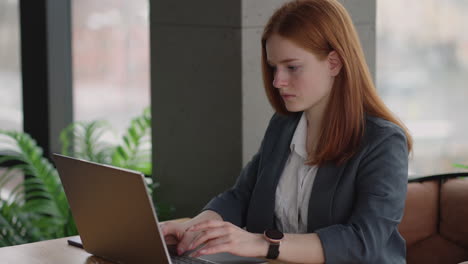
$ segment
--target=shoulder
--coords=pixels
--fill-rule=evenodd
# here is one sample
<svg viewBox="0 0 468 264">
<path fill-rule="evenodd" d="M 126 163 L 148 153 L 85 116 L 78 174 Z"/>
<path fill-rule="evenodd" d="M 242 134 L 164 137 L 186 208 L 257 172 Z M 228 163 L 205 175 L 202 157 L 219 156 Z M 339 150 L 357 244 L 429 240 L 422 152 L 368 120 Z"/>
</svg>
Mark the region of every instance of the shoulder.
<svg viewBox="0 0 468 264">
<path fill-rule="evenodd" d="M 367 115 L 366 118 L 364 136 L 364 144 L 370 147 L 377 146 L 384 142 L 389 141 L 404 141 L 406 145 L 406 135 L 404 131 L 401 127 L 394 123 L 378 117 Z"/>
<path fill-rule="evenodd" d="M 366 116 L 366 124 L 364 134 L 365 139 L 375 139 L 373 140 L 381 139 L 385 139 L 392 136 L 401 136 L 406 138 L 405 133 L 401 127 L 394 123 L 378 117 L 372 116 Z"/>
</svg>

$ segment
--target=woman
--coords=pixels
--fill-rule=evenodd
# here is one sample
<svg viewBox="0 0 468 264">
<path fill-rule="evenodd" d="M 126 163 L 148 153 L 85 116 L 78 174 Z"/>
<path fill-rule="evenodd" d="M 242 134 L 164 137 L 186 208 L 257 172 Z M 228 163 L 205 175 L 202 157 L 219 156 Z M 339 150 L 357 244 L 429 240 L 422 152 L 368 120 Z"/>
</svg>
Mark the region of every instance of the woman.
<svg viewBox="0 0 468 264">
<path fill-rule="evenodd" d="M 182 253 L 206 243 L 195 255 L 228 252 L 242 256 L 265 257 L 289 262 L 306 263 L 405 263 L 405 241 L 397 230 L 403 214 L 406 193 L 408 154 L 412 145 L 411 138 L 403 124 L 394 117 L 377 95 L 352 21 L 343 6 L 335 0 L 300 0 L 287 3 L 274 13 L 267 24 L 262 37 L 262 63 L 264 84 L 268 98 L 276 112 L 270 122 L 258 152 L 242 171 L 235 185 L 209 202 L 202 213 L 185 223 L 168 222 L 161 227 L 166 237 L 175 236 L 178 241 L 178 252 Z"/>
</svg>

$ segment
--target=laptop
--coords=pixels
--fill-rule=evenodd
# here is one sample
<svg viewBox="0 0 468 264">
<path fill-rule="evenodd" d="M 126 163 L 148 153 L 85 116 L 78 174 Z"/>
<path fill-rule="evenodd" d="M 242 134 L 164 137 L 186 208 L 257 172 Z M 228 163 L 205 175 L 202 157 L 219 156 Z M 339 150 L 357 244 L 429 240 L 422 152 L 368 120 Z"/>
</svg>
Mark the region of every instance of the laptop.
<svg viewBox="0 0 468 264">
<path fill-rule="evenodd" d="M 147 190 L 143 174 L 139 172 L 86 161 L 56 154 L 52 154 L 80 236 L 79 240 L 70 240 L 69 244 L 81 246 L 90 254 L 118 263 L 151 263 L 155 264 L 184 263 L 268 263 L 263 259 L 241 257 L 226 253 L 203 256 L 199 258 L 194 258 L 186 256 L 175 256 L 170 253 L 159 227 L 159 223 L 150 197 Z"/>
</svg>

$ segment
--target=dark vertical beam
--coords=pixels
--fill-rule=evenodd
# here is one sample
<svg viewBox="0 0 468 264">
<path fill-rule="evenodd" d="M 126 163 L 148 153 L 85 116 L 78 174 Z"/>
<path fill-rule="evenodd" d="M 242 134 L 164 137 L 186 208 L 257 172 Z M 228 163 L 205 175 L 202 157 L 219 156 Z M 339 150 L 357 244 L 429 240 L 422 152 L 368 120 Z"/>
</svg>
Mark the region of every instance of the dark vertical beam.
<svg viewBox="0 0 468 264">
<path fill-rule="evenodd" d="M 50 127 L 48 117 L 48 82 L 47 71 L 48 65 L 47 61 L 46 6 L 44 0 L 32 1 L 24 0 L 20 0 L 20 25 L 21 47 L 21 64 L 22 76 L 23 98 L 23 116 L 24 114 L 23 125 L 24 131 L 30 134 L 43 149 L 45 153 L 50 154 L 50 143 L 49 139 Z"/>
<path fill-rule="evenodd" d="M 51 153 L 61 151 L 58 139 L 59 132 L 73 120 L 72 90 L 72 58 L 71 35 L 71 0 L 20 0 L 21 55 L 23 91 L 24 131 L 30 134 L 44 150 L 44 154 L 49 158 Z"/>
<path fill-rule="evenodd" d="M 50 130 L 49 132 L 50 146 L 52 152 L 60 152 L 59 135 L 62 129 L 73 121 L 73 98 L 72 47 L 72 14 L 71 5 L 72 0 L 47 0 L 47 16 L 48 62 L 49 94 L 49 110 Z"/>
</svg>

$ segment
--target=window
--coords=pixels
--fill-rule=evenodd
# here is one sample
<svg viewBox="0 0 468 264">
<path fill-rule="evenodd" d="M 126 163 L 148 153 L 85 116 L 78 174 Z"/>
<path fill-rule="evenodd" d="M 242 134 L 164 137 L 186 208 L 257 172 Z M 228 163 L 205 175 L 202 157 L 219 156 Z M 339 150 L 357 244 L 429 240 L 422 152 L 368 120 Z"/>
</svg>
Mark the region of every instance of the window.
<svg viewBox="0 0 468 264">
<path fill-rule="evenodd" d="M 456 163 L 468 164 L 468 80 L 468 36 L 466 32 L 468 5 L 468 1 L 458 0 L 417 0 L 413 1 L 399 0 L 386 1 L 380 0 L 377 6 L 377 75 L 376 82 L 377 88 L 387 104 L 408 127 L 415 140 L 413 157 L 410 161 L 409 177 L 451 172 L 459 170 L 452 165 Z"/>
<path fill-rule="evenodd" d="M 23 122 L 22 99 L 21 74 L 20 63 L 19 11 L 18 0 L 9 0 L 7 1 L 0 1 L 0 129 L 5 130 L 9 130 L 22 131 Z M 10 181 L 4 188 L 0 190 L 0 199 L 6 199 L 9 195 L 10 191 L 23 179 L 23 175 L 17 172 L 14 180 Z M 0 140 L 0 156 L 4 149 Z M 7 170 L 4 168 L 0 168 L 0 176 Z"/>
<path fill-rule="evenodd" d="M 104 139 L 112 143 L 118 141 L 133 117 L 141 114 L 144 108 L 150 105 L 149 70 L 149 0 L 107 0 L 103 1 L 85 0 L 73 0 L 72 5 L 73 28 L 72 32 L 73 36 L 74 106 L 74 119 L 78 121 L 107 120 L 116 131 L 116 135 L 106 135 Z"/>
<path fill-rule="evenodd" d="M 19 12 L 18 0 L 10 0 L 6 1 L 0 1 L 0 129 L 21 131 L 23 123 L 22 104 L 21 76 L 20 61 Z"/>
</svg>

